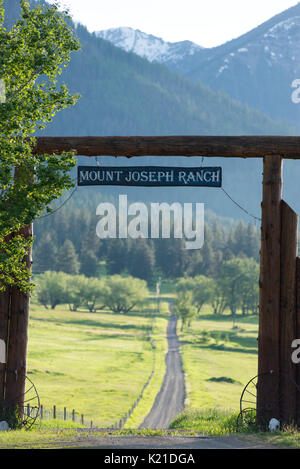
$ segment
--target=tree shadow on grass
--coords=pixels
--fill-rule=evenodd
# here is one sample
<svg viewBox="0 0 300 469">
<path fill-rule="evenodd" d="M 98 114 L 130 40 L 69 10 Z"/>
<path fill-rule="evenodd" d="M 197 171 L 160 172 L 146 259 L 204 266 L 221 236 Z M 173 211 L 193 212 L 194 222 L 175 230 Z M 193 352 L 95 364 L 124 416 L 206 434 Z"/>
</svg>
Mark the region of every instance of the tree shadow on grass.
<svg viewBox="0 0 300 469">
<path fill-rule="evenodd" d="M 88 332 L 87 331 L 88 337 L 80 340 L 83 342 L 91 342 L 97 340 L 101 340 L 101 341 L 117 339 L 122 340 L 131 340 L 137 339 L 141 340 L 148 341 L 150 346 L 151 346 L 148 338 L 148 335 L 144 334 L 124 334 L 120 333 L 120 334 L 109 333 L 105 334 Z"/>
<path fill-rule="evenodd" d="M 256 337 L 247 337 L 241 336 L 233 332 L 227 331 L 221 332 L 223 331 L 216 330 L 212 331 L 209 331 L 209 338 L 201 338 L 201 333 L 199 339 L 194 341 L 181 339 L 181 344 L 184 345 L 188 344 L 198 348 L 204 348 L 213 350 L 218 351 L 223 351 L 243 353 L 258 354 L 258 342 Z M 211 338 L 217 341 L 214 343 L 207 343 Z M 229 345 L 233 343 L 238 345 L 238 347 L 234 347 L 231 345 Z"/>
<path fill-rule="evenodd" d="M 241 325 L 245 324 L 249 324 L 253 325 L 258 324 L 258 315 L 254 314 L 248 315 L 237 314 L 234 316 L 230 314 L 225 314 L 219 315 L 211 313 L 209 314 L 210 313 L 206 314 L 200 314 L 198 318 L 197 317 L 198 321 L 205 320 L 215 322 L 227 322 L 232 324 L 233 320 Z"/>
<path fill-rule="evenodd" d="M 96 328 L 100 328 L 109 330 L 109 329 L 132 330 L 138 330 L 146 332 L 151 332 L 151 326 L 149 325 L 123 324 L 104 322 L 102 322 L 96 319 L 95 320 L 87 319 L 81 319 L 75 320 L 77 319 L 68 320 L 70 319 L 64 320 L 62 318 L 61 324 L 68 325 L 76 325 L 87 326 Z M 58 318 L 48 318 L 42 319 L 44 318 L 34 318 L 34 321 L 46 322 L 59 323 Z"/>
<path fill-rule="evenodd" d="M 257 355 L 258 351 L 256 349 L 242 348 L 237 348 L 222 344 L 218 345 L 214 344 L 200 344 L 196 347 L 209 349 L 220 352 L 234 352 L 239 353 L 252 354 Z"/>
<path fill-rule="evenodd" d="M 170 313 L 169 311 L 163 312 L 158 312 L 158 310 L 150 309 L 151 308 L 147 309 L 145 308 L 141 311 L 136 311 L 134 310 L 127 313 L 126 312 L 126 316 L 131 317 L 143 317 L 148 319 L 150 318 L 154 319 L 155 318 L 160 318 L 169 319 L 170 315 Z"/>
<path fill-rule="evenodd" d="M 243 349 L 246 351 L 250 349 L 254 352 L 252 353 L 258 353 L 258 342 L 257 337 L 248 337 L 236 335 L 232 335 L 234 336 L 230 337 L 230 342 L 233 342 L 237 344 Z"/>
</svg>

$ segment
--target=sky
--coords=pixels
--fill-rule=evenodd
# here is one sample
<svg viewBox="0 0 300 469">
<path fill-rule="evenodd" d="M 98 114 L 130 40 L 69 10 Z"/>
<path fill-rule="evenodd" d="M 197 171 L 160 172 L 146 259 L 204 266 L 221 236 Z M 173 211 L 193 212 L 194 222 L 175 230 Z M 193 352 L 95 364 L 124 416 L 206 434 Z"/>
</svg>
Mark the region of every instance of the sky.
<svg viewBox="0 0 300 469">
<path fill-rule="evenodd" d="M 85 25 L 89 31 L 96 31 L 123 26 L 128 26 L 162 38 L 167 41 L 172 42 L 184 40 L 190 40 L 204 47 L 214 47 L 239 36 L 247 32 L 273 16 L 298 3 L 298 0 L 47 0 L 51 3 L 57 2 L 70 8 L 73 19 Z"/>
</svg>

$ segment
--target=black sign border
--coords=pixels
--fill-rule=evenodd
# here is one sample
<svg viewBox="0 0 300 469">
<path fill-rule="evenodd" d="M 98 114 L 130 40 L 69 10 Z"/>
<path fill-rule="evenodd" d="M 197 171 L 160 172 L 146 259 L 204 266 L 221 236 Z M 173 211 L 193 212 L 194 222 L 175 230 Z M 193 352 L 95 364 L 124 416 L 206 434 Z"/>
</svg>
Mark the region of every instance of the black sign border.
<svg viewBox="0 0 300 469">
<path fill-rule="evenodd" d="M 147 188 L 156 187 L 195 187 L 202 188 L 200 187 L 215 188 L 221 188 L 223 182 L 222 167 L 218 166 L 190 167 L 150 166 L 85 166 L 77 166 L 78 170 L 77 175 L 77 184 L 79 187 L 100 186 L 110 186 L 133 187 L 149 187 Z M 210 170 L 220 170 L 220 181 L 217 185 L 199 184 L 195 183 L 187 184 L 180 184 L 154 183 L 148 184 L 144 182 L 131 184 L 131 183 L 122 182 L 118 182 L 89 183 L 79 183 L 79 177 L 80 173 L 83 169 L 90 170 L 141 170 L 145 169 L 164 170 L 197 170 L 201 169 Z"/>
</svg>

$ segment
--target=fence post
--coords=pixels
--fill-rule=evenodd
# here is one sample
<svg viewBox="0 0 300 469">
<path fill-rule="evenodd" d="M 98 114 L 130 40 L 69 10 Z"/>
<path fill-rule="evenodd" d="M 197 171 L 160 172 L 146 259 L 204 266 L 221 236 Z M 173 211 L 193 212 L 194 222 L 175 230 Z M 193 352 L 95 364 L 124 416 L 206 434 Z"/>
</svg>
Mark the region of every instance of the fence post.
<svg viewBox="0 0 300 469">
<path fill-rule="evenodd" d="M 40 419 L 42 420 L 44 416 L 44 407 L 42 404 L 40 407 Z"/>
<path fill-rule="evenodd" d="M 75 422 L 75 411 L 73 408 L 72 413 L 72 421 Z"/>
<path fill-rule="evenodd" d="M 82 413 L 81 418 L 81 424 L 84 425 L 84 416 Z"/>
<path fill-rule="evenodd" d="M 67 419 L 67 410 L 65 406 L 64 408 L 64 421 L 68 420 Z"/>
<path fill-rule="evenodd" d="M 54 404 L 53 409 L 53 419 L 56 419 L 56 407 Z"/>
</svg>

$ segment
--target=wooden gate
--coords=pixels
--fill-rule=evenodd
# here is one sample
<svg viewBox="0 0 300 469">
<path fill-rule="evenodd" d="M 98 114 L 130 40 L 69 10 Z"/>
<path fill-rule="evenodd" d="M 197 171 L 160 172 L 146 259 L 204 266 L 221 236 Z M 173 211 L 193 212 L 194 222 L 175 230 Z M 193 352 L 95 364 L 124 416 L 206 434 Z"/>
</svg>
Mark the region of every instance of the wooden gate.
<svg viewBox="0 0 300 469">
<path fill-rule="evenodd" d="M 297 256 L 298 218 L 291 208 L 282 200 L 282 164 L 284 159 L 300 159 L 300 137 L 287 137 L 249 136 L 242 137 L 163 136 L 159 137 L 46 137 L 38 138 L 35 153 L 40 154 L 75 150 L 78 155 L 88 156 L 183 156 L 227 157 L 234 158 L 264 158 L 261 240 L 261 257 L 258 353 L 258 372 L 260 377 L 258 381 L 257 414 L 260 421 L 275 417 L 283 423 L 297 422 L 300 409 L 300 391 L 300 366 L 292 362 L 292 341 L 300 337 L 300 260 Z M 13 394 L 18 386 L 22 391 L 22 382 L 17 380 L 21 371 L 26 369 L 26 352 L 29 300 L 15 290 L 0 295 L 0 339 L 5 341 L 9 340 L 7 364 L 0 364 L 0 406 L 4 396 L 3 389 L 7 395 Z M 10 372 L 14 378 L 9 381 Z M 7 332 L 11 330 L 9 339 Z"/>
</svg>

